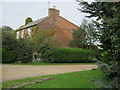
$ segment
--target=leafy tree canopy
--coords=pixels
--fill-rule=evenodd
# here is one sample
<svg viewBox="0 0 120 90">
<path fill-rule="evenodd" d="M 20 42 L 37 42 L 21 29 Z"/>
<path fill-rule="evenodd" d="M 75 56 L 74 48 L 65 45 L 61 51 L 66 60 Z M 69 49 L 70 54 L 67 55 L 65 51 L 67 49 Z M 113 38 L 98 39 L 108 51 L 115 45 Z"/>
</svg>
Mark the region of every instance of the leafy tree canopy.
<svg viewBox="0 0 120 90">
<path fill-rule="evenodd" d="M 25 25 L 33 21 L 31 17 L 27 17 L 25 20 Z"/>
<path fill-rule="evenodd" d="M 94 17 L 98 18 L 96 20 L 96 25 L 99 31 L 100 33 L 101 31 L 100 41 L 102 44 L 102 48 L 104 48 L 104 53 L 103 51 L 102 56 L 101 59 L 100 57 L 98 62 L 100 63 L 99 65 L 106 75 L 110 77 L 108 78 L 111 78 L 111 87 L 118 88 L 120 88 L 120 80 L 119 76 L 120 78 L 120 72 L 119 74 L 120 68 L 120 60 L 119 62 L 120 56 L 120 2 L 93 2 L 90 4 L 86 2 L 80 2 L 79 5 L 81 5 L 80 11 L 81 10 L 83 12 L 88 13 L 89 15 L 85 17 Z M 99 21 L 99 22 L 97 21 L 98 19 Z"/>
</svg>

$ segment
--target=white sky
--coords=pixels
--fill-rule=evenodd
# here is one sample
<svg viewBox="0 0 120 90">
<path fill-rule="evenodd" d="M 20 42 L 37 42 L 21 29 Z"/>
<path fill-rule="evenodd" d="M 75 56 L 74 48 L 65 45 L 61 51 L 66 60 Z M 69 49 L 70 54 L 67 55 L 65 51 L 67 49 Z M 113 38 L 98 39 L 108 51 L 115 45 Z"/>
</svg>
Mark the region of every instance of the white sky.
<svg viewBox="0 0 120 90">
<path fill-rule="evenodd" d="M 80 12 L 80 11 L 76 9 L 79 8 L 78 2 L 77 4 L 75 1 L 76 0 L 29 0 L 29 3 L 28 0 L 19 0 L 21 1 L 15 0 L 2 0 L 2 2 L 0 2 L 0 20 L 3 22 L 0 22 L 0 27 L 4 25 L 6 25 L 12 27 L 14 29 L 15 29 L 21 26 L 22 25 L 24 25 L 26 17 L 30 17 L 34 20 L 35 20 L 39 19 L 48 15 L 48 1 L 52 2 L 50 3 L 50 7 L 52 7 L 54 4 L 59 11 L 60 9 L 60 15 L 70 21 L 79 26 L 80 25 L 83 18 L 84 18 L 85 14 Z M 89 0 L 90 2 L 93 0 Z"/>
</svg>

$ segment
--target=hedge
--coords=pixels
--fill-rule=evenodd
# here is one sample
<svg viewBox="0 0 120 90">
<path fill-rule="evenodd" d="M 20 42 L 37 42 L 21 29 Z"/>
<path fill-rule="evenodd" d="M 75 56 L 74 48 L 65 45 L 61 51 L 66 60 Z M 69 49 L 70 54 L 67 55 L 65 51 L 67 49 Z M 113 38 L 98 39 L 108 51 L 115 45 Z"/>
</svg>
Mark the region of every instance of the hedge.
<svg viewBox="0 0 120 90">
<path fill-rule="evenodd" d="M 13 52 L 11 51 L 7 51 L 6 49 L 2 49 L 2 62 L 4 63 L 8 63 L 13 62 Z"/>
<path fill-rule="evenodd" d="M 86 49 L 76 48 L 56 48 L 55 54 L 54 57 L 54 63 L 82 63 L 93 62 L 92 59 L 94 56 L 95 58 L 95 51 Z"/>
</svg>

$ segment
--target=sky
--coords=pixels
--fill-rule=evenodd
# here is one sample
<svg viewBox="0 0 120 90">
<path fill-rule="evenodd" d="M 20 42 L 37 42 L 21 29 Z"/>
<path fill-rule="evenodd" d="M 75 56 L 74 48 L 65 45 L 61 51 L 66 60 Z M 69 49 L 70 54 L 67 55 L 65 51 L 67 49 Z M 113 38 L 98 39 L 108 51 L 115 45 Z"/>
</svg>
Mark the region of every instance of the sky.
<svg viewBox="0 0 120 90">
<path fill-rule="evenodd" d="M 48 15 L 48 8 L 53 7 L 55 4 L 56 8 L 56 9 L 60 10 L 60 16 L 64 17 L 65 18 L 75 24 L 79 26 L 81 23 L 83 19 L 84 17 L 85 19 L 85 14 L 81 12 L 76 8 L 79 8 L 80 7 L 77 2 L 74 1 L 76 0 L 33 0 L 29 0 L 29 3 L 28 0 L 19 0 L 21 1 L 15 0 L 2 0 L 0 3 L 0 20 L 3 22 L 0 22 L 0 27 L 4 25 L 12 27 L 14 29 L 16 29 L 23 25 L 24 25 L 25 21 L 25 19 L 28 17 L 30 17 L 34 20 L 32 21 L 39 19 Z M 89 2 L 92 2 L 92 0 L 89 0 Z M 49 5 L 48 1 L 51 3 Z"/>
</svg>

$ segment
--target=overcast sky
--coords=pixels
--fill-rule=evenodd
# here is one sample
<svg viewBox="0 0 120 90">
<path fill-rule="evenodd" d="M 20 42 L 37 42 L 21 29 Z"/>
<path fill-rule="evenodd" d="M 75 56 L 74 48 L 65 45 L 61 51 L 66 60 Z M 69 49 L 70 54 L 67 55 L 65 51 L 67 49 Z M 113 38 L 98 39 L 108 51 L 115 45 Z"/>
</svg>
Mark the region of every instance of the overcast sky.
<svg viewBox="0 0 120 90">
<path fill-rule="evenodd" d="M 5 0 L 0 3 L 0 19 L 2 19 L 2 24 L 0 21 L 0 27 L 4 25 L 6 25 L 12 27 L 14 29 L 16 29 L 22 25 L 24 25 L 26 17 L 30 17 L 34 20 L 32 21 L 39 19 L 48 15 L 48 6 L 51 7 L 54 5 L 56 6 L 56 9 L 60 10 L 60 15 L 70 21 L 79 26 L 81 23 L 81 22 L 85 16 L 85 14 L 80 12 L 80 11 L 76 9 L 79 8 L 78 2 L 77 4 L 75 1 L 76 0 L 66 0 L 62 1 L 62 0 L 61 1 L 57 0 L 29 0 L 29 2 L 25 0 L 21 0 L 16 2 L 16 0 Z M 48 1 L 50 1 L 51 2 L 49 6 Z M 93 0 L 89 0 L 90 2 Z"/>
</svg>

